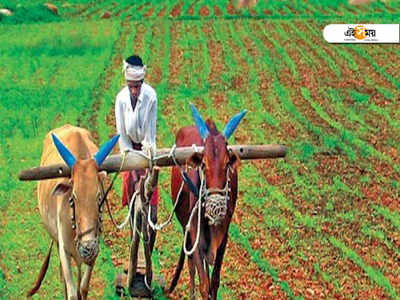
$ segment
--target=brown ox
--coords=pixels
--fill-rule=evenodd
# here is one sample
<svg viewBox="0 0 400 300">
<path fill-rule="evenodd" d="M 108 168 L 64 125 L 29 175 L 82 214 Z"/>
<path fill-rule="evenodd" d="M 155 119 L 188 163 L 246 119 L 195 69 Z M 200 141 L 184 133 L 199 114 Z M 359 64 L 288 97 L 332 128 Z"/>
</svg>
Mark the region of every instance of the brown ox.
<svg viewBox="0 0 400 300">
<path fill-rule="evenodd" d="M 187 254 L 189 263 L 191 296 L 195 298 L 195 273 L 197 268 L 200 280 L 200 291 L 203 299 L 216 299 L 220 278 L 220 272 L 228 236 L 228 230 L 235 207 L 237 195 L 237 168 L 240 163 L 239 156 L 227 149 L 227 141 L 244 115 L 244 111 L 232 118 L 228 123 L 222 133 L 218 132 L 214 122 L 209 120 L 205 123 L 193 105 L 192 106 L 193 117 L 197 126 L 184 127 L 178 131 L 176 138 L 176 145 L 180 147 L 196 145 L 204 146 L 203 154 L 195 153 L 187 161 L 187 165 L 196 168 L 188 172 L 191 182 L 195 188 L 189 188 L 189 184 L 183 184 L 181 169 L 173 166 L 171 186 L 173 202 L 179 201 L 176 210 L 176 215 L 184 230 L 188 223 L 191 215 L 197 215 L 198 211 L 197 203 L 198 199 L 195 195 L 196 188 L 202 196 L 201 206 L 199 237 L 197 235 L 198 217 L 193 217 L 187 237 L 184 241 L 178 265 L 172 282 L 168 292 L 171 293 L 177 284 L 184 262 L 185 254 Z M 214 265 L 210 283 L 209 275 L 209 265 Z M 201 178 L 203 178 L 203 188 L 201 189 Z"/>
<path fill-rule="evenodd" d="M 99 151 L 90 134 L 86 129 L 66 125 L 47 134 L 44 143 L 41 166 L 62 163 L 63 159 L 71 170 L 71 178 L 61 178 L 42 181 L 38 182 L 38 199 L 39 209 L 44 225 L 52 239 L 50 249 L 35 286 L 28 294 L 28 298 L 36 293 L 39 288 L 47 270 L 53 243 L 57 243 L 61 264 L 61 268 L 66 296 L 67 299 L 87 298 L 90 277 L 98 252 L 99 237 L 101 229 L 101 206 L 104 200 L 103 182 L 106 174 L 98 172 L 100 166 L 115 144 L 119 136 L 115 137 L 102 147 Z M 78 288 L 74 286 L 72 279 L 71 264 L 71 256 L 78 267 Z M 82 264 L 88 265 L 82 280 L 81 273 L 81 268 Z M 56 135 L 64 142 L 62 143 L 56 136 Z"/>
</svg>

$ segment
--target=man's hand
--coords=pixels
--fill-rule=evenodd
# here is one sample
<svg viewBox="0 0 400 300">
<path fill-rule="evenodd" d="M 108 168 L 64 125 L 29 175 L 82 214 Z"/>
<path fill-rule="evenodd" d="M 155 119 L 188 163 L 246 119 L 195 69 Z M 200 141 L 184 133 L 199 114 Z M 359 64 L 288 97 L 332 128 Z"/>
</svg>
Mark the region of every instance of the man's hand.
<svg viewBox="0 0 400 300">
<path fill-rule="evenodd" d="M 146 154 L 152 156 L 154 156 L 156 151 L 156 148 L 154 144 L 151 144 L 145 141 L 143 141 L 142 146 L 142 151 Z"/>
</svg>

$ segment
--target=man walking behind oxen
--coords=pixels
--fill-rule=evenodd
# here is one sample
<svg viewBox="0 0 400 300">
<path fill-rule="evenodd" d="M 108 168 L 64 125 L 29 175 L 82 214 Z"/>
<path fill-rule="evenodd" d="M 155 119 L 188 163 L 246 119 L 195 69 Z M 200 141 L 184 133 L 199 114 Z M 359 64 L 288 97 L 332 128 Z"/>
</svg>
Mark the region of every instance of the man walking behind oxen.
<svg viewBox="0 0 400 300">
<path fill-rule="evenodd" d="M 150 150 L 154 151 L 156 146 L 157 96 L 155 91 L 151 86 L 144 82 L 144 78 L 146 73 L 146 67 L 138 55 L 132 55 L 123 61 L 123 71 L 126 81 L 126 86 L 117 94 L 115 105 L 116 128 L 120 136 L 119 142 L 120 150 L 123 155 L 130 151 L 141 150 L 146 153 Z M 146 169 L 142 169 L 123 172 L 122 176 L 123 182 L 123 191 L 122 202 L 123 206 L 128 205 L 137 188 L 138 189 L 140 177 L 146 174 Z M 136 275 L 129 284 L 128 288 L 132 296 L 148 296 L 150 291 L 146 288 L 143 277 Z M 159 196 L 158 188 L 156 187 L 150 199 L 151 210 L 156 214 Z M 152 233 L 150 244 L 152 249 L 156 235 Z M 131 269 L 132 260 L 128 267 Z M 140 268 L 145 266 L 137 266 Z"/>
<path fill-rule="evenodd" d="M 146 73 L 146 67 L 138 55 L 132 55 L 123 61 L 123 71 L 127 85 L 117 94 L 115 105 L 116 129 L 120 135 L 119 144 L 121 153 L 137 150 L 146 150 L 150 148 L 156 149 L 157 96 L 155 91 L 151 86 L 144 82 L 144 78 Z M 123 192 L 122 203 L 124 206 L 128 204 L 134 192 L 134 186 L 139 180 L 141 175 L 144 175 L 145 170 L 134 170 L 123 173 Z M 151 201 L 151 205 L 158 205 L 158 187 L 154 192 Z"/>
</svg>

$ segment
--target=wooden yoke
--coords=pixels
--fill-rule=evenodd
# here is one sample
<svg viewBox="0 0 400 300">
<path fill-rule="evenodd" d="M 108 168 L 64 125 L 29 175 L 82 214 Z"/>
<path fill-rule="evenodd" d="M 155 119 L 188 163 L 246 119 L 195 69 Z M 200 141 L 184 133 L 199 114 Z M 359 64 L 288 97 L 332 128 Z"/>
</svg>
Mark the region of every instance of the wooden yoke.
<svg viewBox="0 0 400 300">
<path fill-rule="evenodd" d="M 287 150 L 286 146 L 280 145 L 232 145 L 227 147 L 238 154 L 241 160 L 243 160 L 277 158 L 285 157 Z M 63 177 L 70 177 L 70 168 L 64 164 L 58 164 L 56 165 L 52 165 L 39 167 L 23 170 L 19 173 L 19 179 L 24 181 L 29 180 L 39 180 Z M 133 151 L 128 153 L 124 165 L 121 170 L 122 171 L 147 168 L 149 167 L 149 161 L 141 151 Z M 153 165 L 161 167 L 174 166 L 175 164 L 173 158 L 169 154 L 172 150 L 169 148 L 158 149 L 153 161 Z M 203 153 L 203 147 L 197 146 L 195 147 L 181 147 L 177 148 L 173 151 L 176 161 L 180 164 L 185 164 L 187 158 L 196 152 Z M 105 171 L 109 173 L 117 172 L 121 169 L 122 157 L 119 153 L 118 155 L 109 156 L 100 167 L 100 171 Z"/>
</svg>

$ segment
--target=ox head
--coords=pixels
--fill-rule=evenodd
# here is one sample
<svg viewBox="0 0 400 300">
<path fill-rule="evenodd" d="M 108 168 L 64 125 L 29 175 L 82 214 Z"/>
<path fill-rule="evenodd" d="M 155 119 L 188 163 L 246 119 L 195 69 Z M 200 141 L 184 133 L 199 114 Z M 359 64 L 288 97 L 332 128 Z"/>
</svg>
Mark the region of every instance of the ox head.
<svg viewBox="0 0 400 300">
<path fill-rule="evenodd" d="M 69 196 L 69 204 L 72 209 L 71 217 L 72 221 L 72 228 L 75 229 L 76 244 L 77 250 L 83 261 L 88 264 L 92 264 L 98 253 L 98 238 L 101 228 L 101 215 L 104 193 L 102 184 L 105 177 L 105 172 L 99 172 L 99 168 L 118 140 L 119 134 L 103 145 L 93 158 L 85 159 L 76 159 L 64 144 L 52 133 L 53 141 L 60 155 L 71 170 L 71 177 L 68 183 L 60 183 L 56 185 L 52 193 L 54 196 Z"/>
<path fill-rule="evenodd" d="M 224 235 L 227 231 L 232 213 L 235 205 L 232 201 L 236 201 L 236 170 L 240 162 L 239 156 L 235 153 L 227 148 L 227 142 L 246 113 L 245 109 L 230 119 L 221 133 L 217 130 L 214 122 L 209 120 L 205 122 L 193 104 L 191 103 L 192 115 L 199 133 L 204 143 L 204 149 L 203 153 L 195 153 L 187 159 L 187 164 L 193 167 L 201 166 L 200 171 L 204 178 L 203 191 L 202 191 L 205 202 L 205 215 L 210 226 L 210 246 L 208 250 L 207 260 L 212 264 L 214 260 L 216 251 L 222 241 Z M 234 178 L 234 182 L 229 182 Z"/>
<path fill-rule="evenodd" d="M 193 167 L 203 165 L 205 171 L 207 187 L 209 189 L 222 189 L 225 187 L 227 179 L 226 175 L 229 169 L 233 170 L 240 164 L 240 160 L 237 154 L 232 151 L 228 150 L 227 145 L 228 140 L 235 130 L 247 111 L 245 109 L 230 119 L 221 134 L 217 129 L 214 122 L 209 120 L 205 122 L 193 104 L 191 104 L 192 114 L 194 120 L 199 133 L 204 143 L 204 149 L 203 153 L 195 153 L 190 157 L 188 158 L 187 163 Z"/>
</svg>

